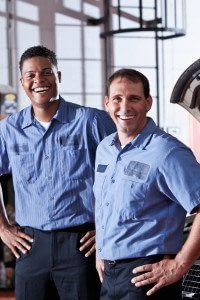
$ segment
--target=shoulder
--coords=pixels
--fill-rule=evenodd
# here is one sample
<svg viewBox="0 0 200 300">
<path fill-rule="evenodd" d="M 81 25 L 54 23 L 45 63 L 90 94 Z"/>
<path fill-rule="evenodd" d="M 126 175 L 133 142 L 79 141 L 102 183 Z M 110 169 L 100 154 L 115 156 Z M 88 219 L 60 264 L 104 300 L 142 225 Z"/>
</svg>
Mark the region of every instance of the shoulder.
<svg viewBox="0 0 200 300">
<path fill-rule="evenodd" d="M 170 150 L 181 148 L 187 150 L 185 149 L 190 149 L 185 144 L 175 137 L 170 134 L 159 128 L 157 128 L 154 132 L 152 138 L 152 142 L 160 146 L 159 147 L 159 148 L 162 152 L 163 150 L 168 151 L 172 151 Z"/>
<path fill-rule="evenodd" d="M 112 133 L 105 137 L 104 138 L 99 144 L 97 148 L 98 151 L 103 151 L 107 149 L 111 146 L 116 135 L 116 132 Z"/>
<path fill-rule="evenodd" d="M 89 107 L 84 106 L 71 102 L 67 102 L 66 100 L 64 106 L 65 104 L 67 111 L 68 109 L 68 113 L 73 112 L 71 113 L 75 113 L 76 117 L 81 117 L 90 122 L 95 122 L 102 123 L 100 122 L 112 123 L 112 121 L 110 117 L 106 111 L 100 109 Z"/>
<path fill-rule="evenodd" d="M 179 170 L 178 173 L 182 173 L 181 172 L 180 170 L 184 170 L 187 172 L 190 168 L 194 167 L 199 169 L 200 166 L 197 161 L 191 149 L 177 138 L 159 129 L 158 134 L 155 133 L 156 137 L 155 137 L 157 152 L 157 157 L 159 161 L 159 169 L 162 170 L 170 170 L 170 174 L 172 174 L 175 170 Z"/>
<path fill-rule="evenodd" d="M 30 110 L 31 108 L 29 107 L 27 107 L 18 112 L 12 114 L 4 119 L 0 122 L 1 126 L 1 128 L 3 128 L 10 125 L 12 126 L 13 125 L 18 126 L 16 125 L 22 123 L 24 119 L 25 119 L 27 114 Z"/>
<path fill-rule="evenodd" d="M 97 114 L 98 109 L 93 108 L 89 107 L 88 107 L 71 102 L 66 101 L 63 99 L 64 101 L 61 102 L 64 104 L 62 104 L 68 111 L 69 112 L 75 112 L 76 114 L 77 116 L 77 114 L 82 115 L 93 117 Z"/>
</svg>

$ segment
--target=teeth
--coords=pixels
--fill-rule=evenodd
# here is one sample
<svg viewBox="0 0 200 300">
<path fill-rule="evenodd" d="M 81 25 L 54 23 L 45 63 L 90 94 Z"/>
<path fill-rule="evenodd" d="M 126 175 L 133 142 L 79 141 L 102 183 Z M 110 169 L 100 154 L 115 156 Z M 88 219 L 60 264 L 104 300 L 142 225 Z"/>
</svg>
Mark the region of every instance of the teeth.
<svg viewBox="0 0 200 300">
<path fill-rule="evenodd" d="M 118 115 L 119 118 L 122 119 L 126 120 L 131 119 L 134 117 L 133 115 L 127 116 Z"/>
<path fill-rule="evenodd" d="M 41 92 L 46 91 L 50 88 L 48 87 L 38 87 L 34 89 L 34 92 Z"/>
</svg>

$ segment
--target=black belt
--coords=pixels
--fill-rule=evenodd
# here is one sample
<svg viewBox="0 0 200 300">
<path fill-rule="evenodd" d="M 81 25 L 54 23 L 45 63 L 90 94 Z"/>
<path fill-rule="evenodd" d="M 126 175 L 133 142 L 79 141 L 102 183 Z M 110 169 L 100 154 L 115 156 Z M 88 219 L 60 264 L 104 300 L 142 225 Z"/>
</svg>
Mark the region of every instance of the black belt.
<svg viewBox="0 0 200 300">
<path fill-rule="evenodd" d="M 114 266 L 114 265 L 119 264 L 127 263 L 135 261 L 136 259 L 140 259 L 138 258 L 132 258 L 130 259 L 115 260 L 104 260 L 104 261 L 106 264 Z"/>
<path fill-rule="evenodd" d="M 60 229 L 52 230 L 52 232 L 73 232 L 71 233 L 76 232 L 74 233 L 78 232 L 87 231 L 95 230 L 95 225 L 92 223 L 86 223 L 84 224 L 83 224 L 76 226 Z"/>
<path fill-rule="evenodd" d="M 107 264 L 111 266 L 114 266 L 118 264 L 128 263 L 133 262 L 140 259 L 147 258 L 155 258 L 160 259 L 160 260 L 164 258 L 164 256 L 168 257 L 169 258 L 173 258 L 175 257 L 174 253 L 173 255 L 163 254 L 156 254 L 158 255 L 153 255 L 144 257 L 130 258 L 126 259 L 114 260 L 104 260 L 105 264 Z"/>
<path fill-rule="evenodd" d="M 57 233 L 62 232 L 60 233 L 64 232 L 75 233 L 87 231 L 95 230 L 95 226 L 94 223 L 87 223 L 83 224 L 71 227 L 64 228 L 58 229 L 48 230 L 44 230 L 33 228 L 29 226 L 20 227 L 23 229 L 24 228 L 32 228 L 32 230 L 36 230 L 47 233 L 55 233 L 53 232 Z M 18 223 L 17 225 L 19 226 Z"/>
</svg>

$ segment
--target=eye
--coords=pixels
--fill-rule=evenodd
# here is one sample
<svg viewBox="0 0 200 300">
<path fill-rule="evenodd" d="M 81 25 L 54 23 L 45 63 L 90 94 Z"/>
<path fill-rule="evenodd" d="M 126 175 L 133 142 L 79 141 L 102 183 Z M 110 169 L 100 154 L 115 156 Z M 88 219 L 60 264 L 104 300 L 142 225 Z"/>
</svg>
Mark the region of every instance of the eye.
<svg viewBox="0 0 200 300">
<path fill-rule="evenodd" d="M 30 72 L 29 72 L 25 74 L 24 77 L 26 79 L 30 79 L 34 78 L 35 74 Z"/>
<path fill-rule="evenodd" d="M 119 96 L 115 96 L 113 99 L 114 104 L 115 103 L 119 103 L 121 101 L 121 97 Z"/>
<path fill-rule="evenodd" d="M 129 101 L 132 103 L 138 103 L 141 99 L 137 97 L 134 96 L 134 97 L 129 98 Z"/>
<path fill-rule="evenodd" d="M 51 69 L 46 69 L 43 71 L 43 75 L 46 76 L 51 76 L 53 74 L 53 70 Z"/>
</svg>

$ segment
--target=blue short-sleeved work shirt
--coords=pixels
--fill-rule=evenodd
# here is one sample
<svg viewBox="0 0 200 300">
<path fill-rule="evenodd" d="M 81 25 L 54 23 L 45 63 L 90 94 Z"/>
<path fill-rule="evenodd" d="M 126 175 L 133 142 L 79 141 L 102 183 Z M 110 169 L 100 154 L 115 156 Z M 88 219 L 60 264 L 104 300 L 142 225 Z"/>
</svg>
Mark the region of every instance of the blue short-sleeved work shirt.
<svg viewBox="0 0 200 300">
<path fill-rule="evenodd" d="M 180 248 L 182 244 L 183 230 L 186 213 L 194 210 L 200 203 L 200 166 L 197 162 L 191 150 L 175 138 L 158 128 L 151 118 L 148 122 L 146 126 L 131 143 L 127 144 L 123 149 L 119 146 L 116 134 L 112 134 L 104 139 L 97 148 L 94 191 L 96 200 L 95 206 L 97 247 L 97 256 L 103 259 L 113 260 L 140 257 L 158 254 L 175 254 Z"/>
<path fill-rule="evenodd" d="M 50 127 L 46 131 L 42 126 L 34 117 L 30 106 L 0 122 L 0 175 L 7 173 L 12 172 L 15 194 L 16 222 L 22 226 L 29 226 L 44 230 L 50 230 L 66 228 L 88 223 L 94 222 L 94 198 L 92 189 L 94 176 L 94 170 L 96 147 L 102 139 L 116 129 L 111 119 L 106 112 L 92 108 L 88 108 L 64 101 L 61 97 L 58 109 L 52 120 Z"/>
</svg>

